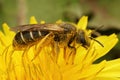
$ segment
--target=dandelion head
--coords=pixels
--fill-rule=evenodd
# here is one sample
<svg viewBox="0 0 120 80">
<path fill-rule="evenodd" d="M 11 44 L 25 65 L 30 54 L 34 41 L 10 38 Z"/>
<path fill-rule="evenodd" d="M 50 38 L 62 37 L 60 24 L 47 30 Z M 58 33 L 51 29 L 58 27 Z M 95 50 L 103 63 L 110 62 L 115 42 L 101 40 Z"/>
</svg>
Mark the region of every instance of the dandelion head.
<svg viewBox="0 0 120 80">
<path fill-rule="evenodd" d="M 28 46 L 21 50 L 19 46 L 17 51 L 13 46 L 13 43 L 14 37 L 16 33 L 10 30 L 8 25 L 5 22 L 3 25 L 3 31 L 5 32 L 0 31 L 0 52 L 1 50 L 0 57 L 0 63 L 1 61 L 0 70 L 0 79 L 3 80 L 53 80 L 119 80 L 120 78 L 120 59 L 117 59 L 108 61 L 104 60 L 99 63 L 94 63 L 95 61 L 106 54 L 114 47 L 118 40 L 117 36 L 114 34 L 108 35 L 110 36 L 103 35 L 96 37 L 98 38 L 93 39 L 89 37 L 92 30 L 88 30 L 86 29 L 87 25 L 87 18 L 88 17 L 84 16 L 79 20 L 78 24 L 70 23 L 73 24 L 76 28 L 78 32 L 80 30 L 84 31 L 84 35 L 87 37 L 83 36 L 81 41 L 87 41 L 80 44 L 78 42 L 80 42 L 79 37 L 74 39 L 71 43 L 68 41 L 66 41 L 70 43 L 69 47 L 64 41 L 59 43 L 55 42 L 53 38 L 55 38 L 54 37 L 52 33 L 48 34 L 45 36 L 40 40 L 36 42 L 32 46 Z M 30 19 L 30 24 L 38 24 L 38 23 L 33 15 Z M 55 24 L 60 24 L 64 22 L 61 20 L 57 20 Z M 68 36 L 72 36 L 71 34 L 67 35 L 68 40 L 72 40 Z M 45 21 L 41 21 L 40 24 L 45 24 Z M 89 43 L 89 45 L 87 44 L 81 44 L 83 43 Z M 59 35 L 63 36 L 63 33 Z M 87 47 L 85 46 L 83 45 L 87 45 Z M 103 46 L 100 45 L 102 44 Z"/>
</svg>

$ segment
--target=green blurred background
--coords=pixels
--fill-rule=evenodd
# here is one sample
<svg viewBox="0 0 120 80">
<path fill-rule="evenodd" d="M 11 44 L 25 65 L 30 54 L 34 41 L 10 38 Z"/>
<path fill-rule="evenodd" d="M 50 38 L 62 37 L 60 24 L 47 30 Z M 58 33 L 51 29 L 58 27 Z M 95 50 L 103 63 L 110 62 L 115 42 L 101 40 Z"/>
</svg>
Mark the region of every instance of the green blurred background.
<svg viewBox="0 0 120 80">
<path fill-rule="evenodd" d="M 43 20 L 44 20 L 47 22 L 53 23 L 54 22 L 57 20 L 61 19 L 65 21 L 69 21 L 77 23 L 77 22 L 81 16 L 85 15 L 89 16 L 89 23 L 88 27 L 91 28 L 97 28 L 100 30 L 98 30 L 101 34 L 105 34 L 110 35 L 108 34 L 116 33 L 120 40 L 120 34 L 119 36 L 120 28 L 120 0 L 0 0 L 0 25 L 5 22 L 11 27 L 13 27 L 17 25 L 25 24 L 29 23 L 29 19 L 31 16 L 35 16 L 38 21 Z M 107 60 L 120 57 L 120 43 L 119 41 L 115 48 L 112 49 L 107 55 L 102 58 L 106 58 Z M 100 29 L 98 28 L 102 25 L 104 26 L 101 28 Z M 2 29 L 1 26 L 0 29 Z"/>
</svg>

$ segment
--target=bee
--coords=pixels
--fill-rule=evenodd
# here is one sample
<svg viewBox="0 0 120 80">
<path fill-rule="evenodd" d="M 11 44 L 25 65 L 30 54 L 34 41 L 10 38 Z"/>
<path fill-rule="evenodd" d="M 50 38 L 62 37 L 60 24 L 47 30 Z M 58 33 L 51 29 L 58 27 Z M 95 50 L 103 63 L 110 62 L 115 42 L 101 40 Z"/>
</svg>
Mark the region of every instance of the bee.
<svg viewBox="0 0 120 80">
<path fill-rule="evenodd" d="M 44 41 L 41 46 L 37 47 L 41 50 L 37 50 L 37 51 L 34 56 L 34 58 L 30 61 L 32 61 L 37 57 L 38 53 L 38 51 L 40 52 L 43 47 L 48 45 L 50 44 L 52 45 L 51 48 L 52 46 L 53 56 L 59 57 L 57 56 L 59 55 L 55 53 L 59 53 L 59 51 L 60 47 L 64 48 L 64 49 L 68 47 L 70 49 L 72 49 L 72 54 L 71 51 L 69 55 L 74 54 L 75 54 L 76 50 L 75 46 L 71 43 L 77 42 L 75 43 L 79 44 L 85 48 L 86 48 L 87 50 L 90 45 L 90 41 L 91 39 L 95 41 L 101 45 L 103 47 L 104 47 L 101 43 L 92 37 L 91 36 L 89 37 L 84 30 L 80 29 L 77 29 L 75 25 L 71 23 L 63 22 L 62 23 L 48 24 L 50 23 L 40 24 L 33 24 L 21 25 L 17 27 L 13 28 L 11 28 L 11 30 L 16 31 L 17 31 L 16 35 L 14 37 L 13 42 L 13 46 L 15 50 L 27 49 L 25 48 L 30 47 L 37 44 L 40 40 L 44 40 Z M 64 54 L 65 60 L 66 58 L 65 54 Z M 22 56 L 24 57 L 24 53 Z"/>
<path fill-rule="evenodd" d="M 17 31 L 17 32 L 14 38 L 13 42 L 13 46 L 16 50 L 23 49 L 27 46 L 29 45 L 30 46 L 34 45 L 36 42 L 42 39 L 47 35 L 54 32 L 55 33 L 59 33 L 64 31 L 64 29 L 59 27 L 58 25 L 54 24 L 29 24 L 25 25 L 21 25 L 16 27 L 11 28 L 11 30 L 16 31 Z"/>
<path fill-rule="evenodd" d="M 74 24 L 65 22 L 62 23 L 50 24 L 47 23 L 43 24 L 35 24 L 21 25 L 17 27 L 11 29 L 11 30 L 16 31 L 18 31 L 15 36 L 13 42 L 13 47 L 17 49 L 23 48 L 29 45 L 33 45 L 37 42 L 42 39 L 49 34 L 53 37 L 53 41 L 59 43 L 59 45 L 66 46 L 70 48 L 74 48 L 75 47 L 71 45 L 73 41 L 76 41 L 76 43 L 80 44 L 84 47 L 86 48 L 90 46 L 90 39 L 92 39 L 99 43 L 102 47 L 103 46 L 100 42 L 91 37 L 88 37 L 88 34 L 87 36 L 84 30 L 80 30 L 80 28 L 78 31 Z"/>
</svg>

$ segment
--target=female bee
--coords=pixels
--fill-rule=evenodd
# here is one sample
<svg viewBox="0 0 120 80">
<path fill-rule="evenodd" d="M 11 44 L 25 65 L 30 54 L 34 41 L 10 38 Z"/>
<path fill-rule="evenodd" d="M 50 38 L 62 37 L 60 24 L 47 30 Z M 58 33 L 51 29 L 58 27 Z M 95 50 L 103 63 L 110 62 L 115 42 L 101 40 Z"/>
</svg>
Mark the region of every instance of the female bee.
<svg viewBox="0 0 120 80">
<path fill-rule="evenodd" d="M 76 25 L 70 24 L 72 23 L 68 23 L 62 22 L 64 23 L 56 24 L 34 24 L 22 25 L 15 28 L 11 28 L 13 29 L 11 30 L 18 31 L 15 36 L 13 42 L 13 47 L 17 49 L 23 48 L 29 45 L 33 45 L 38 41 L 42 39 L 46 36 L 46 35 L 51 34 L 49 35 L 53 37 L 53 41 L 58 42 L 60 46 L 61 45 L 66 46 L 71 48 L 74 46 L 71 46 L 71 43 L 74 41 L 76 41 L 76 43 L 80 44 L 84 47 L 86 48 L 90 46 L 90 41 L 88 40 L 92 39 L 99 43 L 102 47 L 103 46 L 100 42 L 91 37 L 88 37 L 88 35 L 86 35 L 84 30 L 79 30 L 81 29 L 77 30 L 75 26 Z"/>
<path fill-rule="evenodd" d="M 39 42 L 40 40 L 44 40 L 41 47 L 40 45 L 39 48 L 40 50 L 36 50 L 39 52 L 36 52 L 34 58 L 33 57 L 32 62 L 37 56 L 41 50 L 42 47 L 46 46 L 50 44 L 52 44 L 53 47 L 52 48 L 54 55 L 58 56 L 59 55 L 55 53 L 60 53 L 59 52 L 59 47 L 61 47 L 66 48 L 64 47 L 72 48 L 74 49 L 73 53 L 74 55 L 75 49 L 76 51 L 75 46 L 72 45 L 72 44 L 74 41 L 82 46 L 87 49 L 90 45 L 90 40 L 92 39 L 98 43 L 103 47 L 103 45 L 98 41 L 91 37 L 88 37 L 88 35 L 86 35 L 85 31 L 80 29 L 78 31 L 74 24 L 68 23 L 63 23 L 65 22 L 59 24 L 55 23 L 57 24 L 35 24 L 21 25 L 17 27 L 13 28 L 12 29 L 12 30 L 17 31 L 17 32 L 14 38 L 13 42 L 13 46 L 15 49 L 16 50 L 26 49 L 27 47 L 32 46 Z M 58 44 L 57 45 L 57 46 L 54 45 Z M 70 52 L 69 56 L 71 54 Z M 24 57 L 24 54 L 23 55 Z"/>
</svg>

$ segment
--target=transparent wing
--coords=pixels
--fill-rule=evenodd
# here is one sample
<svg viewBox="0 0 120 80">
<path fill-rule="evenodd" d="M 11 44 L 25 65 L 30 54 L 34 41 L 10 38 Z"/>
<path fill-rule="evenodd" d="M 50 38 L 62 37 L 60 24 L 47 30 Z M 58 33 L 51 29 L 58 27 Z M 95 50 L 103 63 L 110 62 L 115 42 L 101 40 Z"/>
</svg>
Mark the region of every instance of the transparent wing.
<svg viewBox="0 0 120 80">
<path fill-rule="evenodd" d="M 25 25 L 21 25 L 16 27 L 12 27 L 10 30 L 17 32 L 18 31 L 26 31 L 29 30 L 27 31 L 32 30 L 46 30 L 59 32 L 63 32 L 64 30 L 65 29 L 60 27 L 56 24 L 29 24 Z"/>
</svg>

